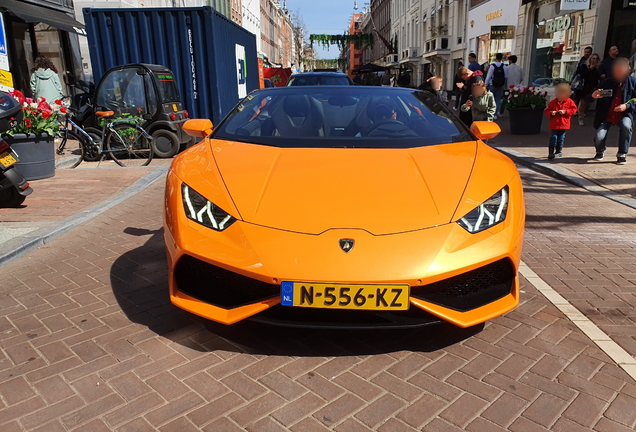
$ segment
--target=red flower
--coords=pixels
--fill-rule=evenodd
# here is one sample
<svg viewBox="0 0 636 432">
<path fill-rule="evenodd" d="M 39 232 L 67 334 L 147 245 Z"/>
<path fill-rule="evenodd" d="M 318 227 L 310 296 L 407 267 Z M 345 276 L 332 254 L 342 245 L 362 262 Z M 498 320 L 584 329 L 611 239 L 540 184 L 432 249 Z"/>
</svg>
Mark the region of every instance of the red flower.
<svg viewBox="0 0 636 432">
<path fill-rule="evenodd" d="M 43 97 L 38 97 L 37 99 L 37 103 L 40 104 L 43 102 L 46 102 L 46 99 Z"/>
<path fill-rule="evenodd" d="M 42 118 L 44 119 L 48 119 L 52 114 L 52 110 L 48 109 L 43 109 L 42 112 Z"/>
<path fill-rule="evenodd" d="M 62 101 L 61 99 L 57 99 L 56 101 L 55 99 L 55 104 L 60 105 L 62 105 Z"/>
<path fill-rule="evenodd" d="M 512 89 L 514 88 L 514 85 L 510 85 L 509 88 Z"/>
<path fill-rule="evenodd" d="M 25 117 L 24 122 L 27 128 L 30 128 L 31 126 L 31 119 L 27 118 L 26 119 Z"/>
<path fill-rule="evenodd" d="M 22 92 L 18 90 L 14 90 L 12 96 L 20 98 L 25 96 L 23 94 Z"/>
<path fill-rule="evenodd" d="M 44 102 L 40 102 L 38 105 L 38 110 L 42 111 L 46 110 L 50 110 L 50 105 L 48 103 Z"/>
<path fill-rule="evenodd" d="M 62 106 L 59 111 L 64 114 L 68 113 L 67 112 L 67 108 L 63 106 Z"/>
</svg>

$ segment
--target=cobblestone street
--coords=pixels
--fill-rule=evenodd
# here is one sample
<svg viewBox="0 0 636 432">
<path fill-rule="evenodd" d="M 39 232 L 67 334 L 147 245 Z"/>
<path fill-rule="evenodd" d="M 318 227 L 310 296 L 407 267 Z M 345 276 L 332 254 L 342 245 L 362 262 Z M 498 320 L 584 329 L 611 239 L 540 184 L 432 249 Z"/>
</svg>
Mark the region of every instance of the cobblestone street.
<svg viewBox="0 0 636 432">
<path fill-rule="evenodd" d="M 482 326 L 464 330 L 445 325 L 410 331 L 325 331 L 291 330 L 248 323 L 227 327 L 208 322 L 173 307 L 168 299 L 161 215 L 163 184 L 160 180 L 142 192 L 5 267 L 0 292 L 0 429 L 4 432 L 28 430 L 55 431 L 258 431 L 525 431 L 629 431 L 636 427 L 636 383 L 532 285 L 522 278 L 522 306 Z M 528 216 L 524 262 L 627 351 L 636 355 L 635 268 L 636 210 L 534 172 L 523 170 Z"/>
</svg>

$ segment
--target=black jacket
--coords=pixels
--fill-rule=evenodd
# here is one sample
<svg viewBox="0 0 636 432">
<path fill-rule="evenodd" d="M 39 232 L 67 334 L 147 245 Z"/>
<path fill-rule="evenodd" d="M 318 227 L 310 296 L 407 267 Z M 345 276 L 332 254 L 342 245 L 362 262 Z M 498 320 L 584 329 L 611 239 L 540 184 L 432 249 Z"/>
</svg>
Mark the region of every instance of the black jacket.
<svg viewBox="0 0 636 432">
<path fill-rule="evenodd" d="M 447 92 L 443 89 L 436 91 L 431 88 L 427 88 L 426 90 L 433 94 L 439 101 L 445 104 L 446 104 L 448 100 L 447 96 Z"/>
<path fill-rule="evenodd" d="M 592 92 L 598 87 L 599 83 L 599 69 L 589 68 L 585 65 L 580 68 L 580 72 L 581 77 L 585 80 L 583 88 L 580 92 L 580 96 L 586 96 Z"/>
<path fill-rule="evenodd" d="M 615 59 L 611 57 L 607 56 L 601 63 L 599 71 L 599 76 L 605 75 L 605 79 L 611 77 L 613 63 Z"/>
<path fill-rule="evenodd" d="M 597 128 L 606 120 L 619 84 L 611 78 L 602 81 L 597 89 L 612 89 L 614 93 L 614 97 L 606 97 L 597 100 L 597 105 L 594 123 L 594 127 Z M 630 100 L 636 98 L 636 78 L 628 77 L 623 86 L 623 104 Z M 636 110 L 636 102 L 627 103 L 627 110 L 623 113 L 633 121 L 634 119 L 634 113 Z"/>
</svg>

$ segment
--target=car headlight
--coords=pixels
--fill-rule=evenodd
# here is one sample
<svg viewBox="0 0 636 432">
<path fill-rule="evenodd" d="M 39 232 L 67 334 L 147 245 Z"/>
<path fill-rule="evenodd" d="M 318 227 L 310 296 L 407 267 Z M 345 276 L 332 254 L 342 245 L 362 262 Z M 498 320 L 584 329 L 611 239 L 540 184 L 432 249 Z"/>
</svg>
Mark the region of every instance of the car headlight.
<svg viewBox="0 0 636 432">
<path fill-rule="evenodd" d="M 505 220 L 508 206 L 509 196 L 509 189 L 507 185 L 479 206 L 456 222 L 470 233 L 477 233 L 492 227 L 500 223 Z"/>
<path fill-rule="evenodd" d="M 190 219 L 211 229 L 218 231 L 222 231 L 226 229 L 234 223 L 236 219 L 184 183 L 183 182 L 182 187 L 182 195 L 186 216 Z"/>
</svg>

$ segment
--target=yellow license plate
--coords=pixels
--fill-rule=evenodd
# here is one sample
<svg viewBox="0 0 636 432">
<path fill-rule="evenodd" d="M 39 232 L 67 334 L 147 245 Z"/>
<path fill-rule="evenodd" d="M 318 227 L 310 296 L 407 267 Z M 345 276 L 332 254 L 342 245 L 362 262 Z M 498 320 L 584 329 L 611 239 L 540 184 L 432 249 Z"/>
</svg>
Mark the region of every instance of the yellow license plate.
<svg viewBox="0 0 636 432">
<path fill-rule="evenodd" d="M 339 309 L 372 310 L 407 310 L 409 306 L 409 285 L 341 284 L 313 283 L 299 282 L 282 282 L 281 287 L 281 305 L 286 306 L 316 308 Z"/>
<path fill-rule="evenodd" d="M 11 166 L 16 163 L 17 163 L 17 160 L 15 159 L 11 153 L 5 152 L 7 153 L 1 153 L 0 156 L 0 165 L 1 165 L 5 168 L 7 168 Z"/>
</svg>

